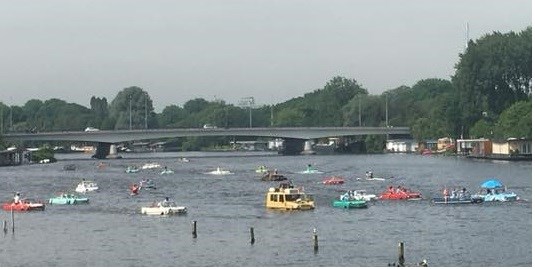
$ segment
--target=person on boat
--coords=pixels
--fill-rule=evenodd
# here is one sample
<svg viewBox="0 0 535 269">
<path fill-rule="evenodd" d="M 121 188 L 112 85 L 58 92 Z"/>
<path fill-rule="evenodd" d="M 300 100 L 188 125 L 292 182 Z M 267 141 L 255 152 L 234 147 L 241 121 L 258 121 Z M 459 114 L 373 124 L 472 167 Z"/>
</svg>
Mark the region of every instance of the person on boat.
<svg viewBox="0 0 535 269">
<path fill-rule="evenodd" d="M 165 197 L 165 198 L 159 205 L 164 207 L 168 207 L 170 203 L 169 197 Z"/>
<path fill-rule="evenodd" d="M 389 193 L 393 193 L 394 191 L 393 186 L 389 186 L 388 191 Z"/>
<path fill-rule="evenodd" d="M 398 186 L 396 190 L 396 193 L 400 193 L 401 191 L 401 186 Z"/>
<path fill-rule="evenodd" d="M 443 192 L 443 196 L 446 197 L 448 197 L 448 189 L 446 188 L 444 188 Z"/>
<path fill-rule="evenodd" d="M 17 204 L 20 202 L 20 194 L 21 193 L 17 192 L 16 193 L 13 200 L 14 200 L 14 203 Z"/>
<path fill-rule="evenodd" d="M 133 195 L 137 195 L 139 193 L 139 189 L 140 187 L 136 184 L 134 184 L 131 188 L 131 194 Z"/>
</svg>

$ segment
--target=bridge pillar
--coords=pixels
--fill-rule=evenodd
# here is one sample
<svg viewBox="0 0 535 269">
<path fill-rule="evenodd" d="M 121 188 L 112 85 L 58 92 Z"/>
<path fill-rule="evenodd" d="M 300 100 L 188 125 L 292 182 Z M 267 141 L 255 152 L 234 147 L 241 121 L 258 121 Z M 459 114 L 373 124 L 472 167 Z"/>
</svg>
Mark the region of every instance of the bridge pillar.
<svg viewBox="0 0 535 269">
<path fill-rule="evenodd" d="M 105 143 L 101 142 L 97 144 L 95 153 L 92 157 L 92 158 L 101 159 L 106 159 L 110 152 L 111 143 Z"/>
<path fill-rule="evenodd" d="M 115 144 L 111 144 L 109 148 L 109 154 L 105 157 L 109 159 L 115 159 L 120 158 L 122 157 L 117 154 L 117 146 Z"/>
<path fill-rule="evenodd" d="M 279 150 L 279 153 L 283 155 L 297 155 L 301 154 L 302 150 L 304 147 L 305 140 L 304 139 L 286 138 L 285 137 L 283 144 L 283 146 L 281 150 Z"/>
<path fill-rule="evenodd" d="M 310 140 L 308 140 L 304 142 L 304 147 L 302 152 L 300 153 L 304 155 L 309 155 L 317 153 L 312 149 L 312 141 Z"/>
</svg>

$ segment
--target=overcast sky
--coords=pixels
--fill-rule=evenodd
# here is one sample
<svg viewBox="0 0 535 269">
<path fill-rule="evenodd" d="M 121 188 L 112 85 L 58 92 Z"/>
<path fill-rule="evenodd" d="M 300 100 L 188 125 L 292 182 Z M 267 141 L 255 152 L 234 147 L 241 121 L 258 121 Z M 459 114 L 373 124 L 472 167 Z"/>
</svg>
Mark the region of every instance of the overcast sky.
<svg viewBox="0 0 535 269">
<path fill-rule="evenodd" d="M 0 0 L 0 101 L 10 105 L 22 105 L 31 98 L 43 100 L 57 98 L 89 107 L 91 96 L 106 97 L 110 103 L 118 92 L 129 86 L 138 86 L 149 92 L 157 112 L 170 104 L 182 105 L 193 98 L 220 99 L 237 105 L 241 98 L 253 96 L 258 104 L 275 104 L 321 88 L 333 77 L 338 75 L 355 79 L 373 95 L 402 85 L 411 86 L 421 79 L 432 78 L 450 79 L 466 42 L 466 23 L 469 23 L 469 37 L 474 40 L 487 33 L 521 31 L 532 24 L 532 6 L 530 0 L 259 0 L 146 0 L 142 1 L 120 0 Z"/>
</svg>

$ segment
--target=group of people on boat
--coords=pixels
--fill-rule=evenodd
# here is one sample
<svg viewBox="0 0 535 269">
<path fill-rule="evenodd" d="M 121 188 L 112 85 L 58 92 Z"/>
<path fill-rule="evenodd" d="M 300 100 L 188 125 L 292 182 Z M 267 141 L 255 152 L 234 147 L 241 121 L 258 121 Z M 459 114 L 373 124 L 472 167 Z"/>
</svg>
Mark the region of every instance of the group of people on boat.
<svg viewBox="0 0 535 269">
<path fill-rule="evenodd" d="M 352 191 L 350 190 L 345 193 L 341 195 L 340 196 L 340 200 L 345 201 L 354 200 L 358 200 L 357 197 L 358 194 L 357 191 Z M 361 194 L 363 194 L 362 190 L 360 193 Z"/>
<path fill-rule="evenodd" d="M 401 186 L 399 186 L 395 189 L 394 190 L 393 186 L 389 186 L 387 192 L 392 193 L 403 193 L 401 192 L 405 193 L 410 191 L 406 188 Z"/>
<path fill-rule="evenodd" d="M 449 193 L 447 188 L 446 187 L 443 191 L 443 195 L 444 197 L 456 199 L 457 198 L 465 198 L 470 195 L 464 186 L 462 189 L 458 190 L 455 188 L 454 187 L 451 191 L 451 193 Z"/>
<path fill-rule="evenodd" d="M 373 174 L 373 172 L 371 171 L 366 171 L 366 178 L 370 179 L 374 177 Z"/>
</svg>

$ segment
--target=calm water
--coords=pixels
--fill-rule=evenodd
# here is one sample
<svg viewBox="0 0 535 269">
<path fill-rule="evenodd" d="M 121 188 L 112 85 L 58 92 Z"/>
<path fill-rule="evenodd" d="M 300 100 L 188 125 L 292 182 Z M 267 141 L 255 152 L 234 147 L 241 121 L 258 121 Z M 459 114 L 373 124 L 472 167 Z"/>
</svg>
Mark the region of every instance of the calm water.
<svg viewBox="0 0 535 269">
<path fill-rule="evenodd" d="M 190 163 L 178 163 L 178 153 L 125 154 L 125 159 L 104 161 L 108 166 L 100 171 L 96 166 L 97 162 L 86 155 L 56 155 L 61 161 L 53 164 L 12 167 L 0 167 L 0 177 L 3 183 L 0 192 L 0 201 L 11 199 L 14 191 L 21 191 L 25 196 L 46 199 L 61 191 L 73 191 L 82 177 L 96 181 L 102 190 L 88 194 L 90 204 L 73 206 L 48 205 L 44 212 L 16 213 L 16 234 L 0 235 L 0 266 L 295 266 L 384 266 L 397 260 L 397 243 L 405 242 L 405 261 L 412 265 L 425 258 L 431 266 L 532 266 L 532 162 L 481 161 L 454 157 L 436 157 L 398 154 L 384 155 L 288 156 L 246 156 L 242 153 L 189 153 Z M 490 177 L 500 178 L 507 187 L 527 200 L 509 203 L 454 206 L 432 205 L 430 201 L 377 201 L 366 209 L 345 210 L 331 207 L 331 201 L 346 189 L 364 189 L 377 194 L 390 185 L 405 185 L 421 192 L 426 197 L 438 196 L 445 185 L 463 185 L 475 192 L 481 182 Z M 279 183 L 262 182 L 254 170 L 261 164 L 276 168 L 316 197 L 316 210 L 304 212 L 284 212 L 267 210 L 264 206 L 264 195 L 268 188 Z M 146 216 L 140 214 L 140 207 L 169 196 L 190 210 L 186 216 Z M 136 174 L 125 174 L 126 166 L 154 161 L 175 171 L 175 175 L 159 175 L 160 170 L 142 171 Z M 128 187 L 144 178 L 155 179 L 157 190 L 143 192 L 136 197 L 129 196 Z M 324 186 L 321 181 L 327 174 L 345 177 L 346 184 L 339 186 Z M 377 177 L 392 178 L 384 182 L 354 180 L 371 169 Z M 202 173 L 213 170 L 219 165 L 236 173 L 228 176 L 210 176 Z M 305 169 L 309 162 L 326 173 L 322 175 L 304 175 L 296 173 Z M 313 253 L 312 228 L 318 229 L 319 252 Z M 198 237 L 194 239 L 191 233 L 192 220 L 197 220 Z M 250 245 L 249 228 L 254 226 L 256 243 Z M 75 171 L 63 171 L 64 165 L 72 163 L 78 167 Z M 1 211 L 0 220 L 10 220 L 10 213 Z"/>
</svg>

